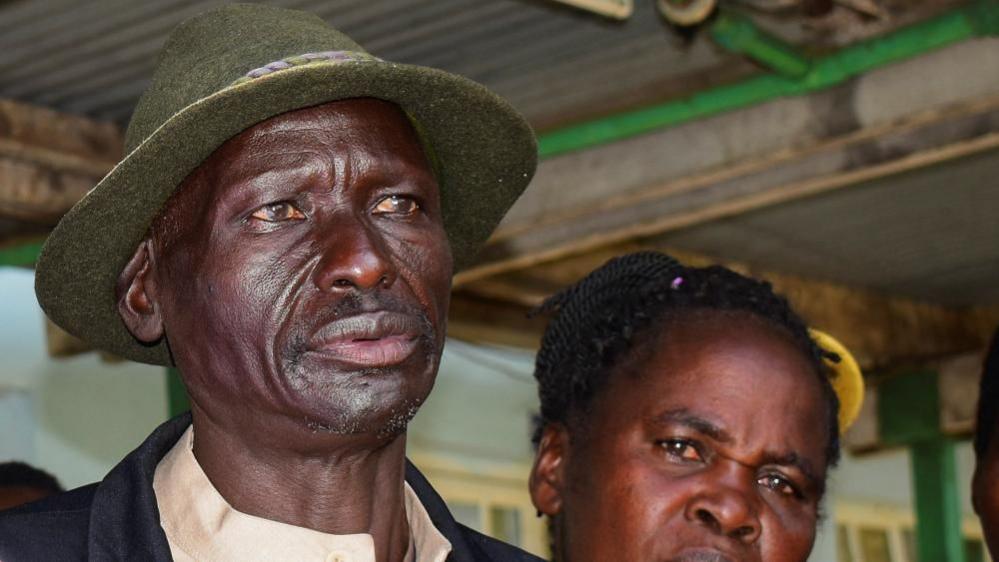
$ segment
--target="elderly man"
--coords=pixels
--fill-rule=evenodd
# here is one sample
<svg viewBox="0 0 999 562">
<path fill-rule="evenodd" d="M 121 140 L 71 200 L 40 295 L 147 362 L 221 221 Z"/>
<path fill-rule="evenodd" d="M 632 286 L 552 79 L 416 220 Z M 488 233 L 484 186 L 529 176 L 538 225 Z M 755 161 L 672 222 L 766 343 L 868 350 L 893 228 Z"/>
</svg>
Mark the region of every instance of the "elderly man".
<svg viewBox="0 0 999 562">
<path fill-rule="evenodd" d="M 167 41 L 151 86 L 138 105 L 127 134 L 128 156 L 57 226 L 39 259 L 36 288 L 40 303 L 54 321 L 97 346 L 135 360 L 178 367 L 191 397 L 192 411 L 161 426 L 102 481 L 0 517 L 1 560 L 242 560 L 415 561 L 532 560 L 531 556 L 458 525 L 428 483 L 405 460 L 405 428 L 433 386 L 442 347 L 452 271 L 469 260 L 528 182 L 536 164 L 536 147 L 530 128 L 510 106 L 477 84 L 441 71 L 380 61 L 313 15 L 267 7 L 237 4 L 184 22 Z"/>
</svg>

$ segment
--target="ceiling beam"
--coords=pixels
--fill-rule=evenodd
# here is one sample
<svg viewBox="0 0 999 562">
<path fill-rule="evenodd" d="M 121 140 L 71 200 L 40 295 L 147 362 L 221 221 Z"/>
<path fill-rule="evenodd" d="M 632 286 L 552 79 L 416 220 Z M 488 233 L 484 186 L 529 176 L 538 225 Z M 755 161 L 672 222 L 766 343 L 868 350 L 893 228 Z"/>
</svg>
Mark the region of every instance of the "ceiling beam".
<svg viewBox="0 0 999 562">
<path fill-rule="evenodd" d="M 122 156 L 123 144 L 121 131 L 115 125 L 8 100 L 0 100 L 0 217 L 44 225 L 53 225 L 109 171 Z"/>
<path fill-rule="evenodd" d="M 876 124 L 795 147 L 781 147 L 767 154 L 759 154 L 712 169 L 702 170 L 620 193 L 609 190 L 611 195 L 550 211 L 543 209 L 502 224 L 480 255 L 479 262 L 455 276 L 457 286 L 490 277 L 594 251 L 609 246 L 658 235 L 915 170 L 980 153 L 999 150 L 999 137 L 994 124 L 999 122 L 999 93 L 919 112 L 885 123 Z M 573 156 L 581 169 L 592 170 L 590 182 L 612 184 L 620 171 L 604 163 L 608 156 L 594 152 L 590 162 L 581 155 Z M 552 192 L 546 197 L 571 200 L 573 189 L 552 182 L 563 181 L 553 176 L 548 185 L 534 184 L 532 196 L 537 197 L 541 188 Z M 647 159 L 661 159 L 660 150 L 676 139 L 664 138 L 649 145 Z"/>
<path fill-rule="evenodd" d="M 810 324 L 835 336 L 847 346 L 865 369 L 882 369 L 896 365 L 922 362 L 983 349 L 999 320 L 999 307 L 960 308 L 949 307 L 881 294 L 866 290 L 759 269 L 743 263 L 723 262 L 726 266 L 742 273 L 769 281 L 777 292 L 787 297 L 794 307 Z M 556 291 L 576 281 L 614 256 L 641 250 L 666 251 L 688 265 L 703 266 L 719 262 L 711 257 L 643 244 L 623 244 L 582 255 L 542 264 L 529 269 L 465 284 L 457 291 L 451 313 L 451 323 L 458 325 L 479 324 L 485 327 L 473 340 L 486 343 L 500 343 L 535 349 L 546 321 L 525 319 L 526 313 Z M 459 330 L 453 336 L 464 339 Z"/>
</svg>

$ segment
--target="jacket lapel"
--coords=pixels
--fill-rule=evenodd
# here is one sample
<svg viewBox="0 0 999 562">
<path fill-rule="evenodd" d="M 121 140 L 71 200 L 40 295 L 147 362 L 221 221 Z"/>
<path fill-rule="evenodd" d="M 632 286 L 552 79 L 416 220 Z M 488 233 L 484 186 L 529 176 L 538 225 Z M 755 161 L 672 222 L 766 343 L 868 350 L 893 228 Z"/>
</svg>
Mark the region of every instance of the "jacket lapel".
<svg viewBox="0 0 999 562">
<path fill-rule="evenodd" d="M 177 441 L 191 422 L 190 414 L 186 413 L 159 426 L 144 443 L 131 453 L 109 473 L 96 489 L 91 510 L 89 533 L 89 561 L 147 560 L 155 562 L 171 562 L 172 558 L 166 537 L 160 525 L 158 509 L 152 485 L 154 472 L 158 463 Z"/>
<path fill-rule="evenodd" d="M 169 545 L 160 524 L 159 513 L 152 484 L 155 471 L 159 462 L 176 443 L 191 422 L 191 414 L 185 413 L 159 426 L 144 443 L 131 453 L 109 473 L 96 489 L 92 506 L 89 533 L 89 561 L 147 560 L 155 562 L 172 562 Z M 448 558 L 449 562 L 474 562 L 481 558 L 449 511 L 445 503 L 421 473 L 407 459 L 406 468 L 406 480 L 419 498 L 436 528 L 451 542 L 452 552 Z"/>
<path fill-rule="evenodd" d="M 476 555 L 477 550 L 466 539 L 466 535 L 451 514 L 444 501 L 436 492 L 422 474 L 406 459 L 406 480 L 421 501 L 435 527 L 451 542 L 452 550 L 447 560 L 451 562 L 474 562 L 483 558 Z"/>
</svg>

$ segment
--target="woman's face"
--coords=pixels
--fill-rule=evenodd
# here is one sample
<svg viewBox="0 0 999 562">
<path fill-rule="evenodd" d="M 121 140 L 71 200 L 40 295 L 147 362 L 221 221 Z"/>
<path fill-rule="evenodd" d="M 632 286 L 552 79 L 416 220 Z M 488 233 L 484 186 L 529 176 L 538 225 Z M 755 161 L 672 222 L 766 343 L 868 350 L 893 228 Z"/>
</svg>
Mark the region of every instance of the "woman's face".
<svg viewBox="0 0 999 562">
<path fill-rule="evenodd" d="M 805 561 L 812 547 L 826 475 L 827 413 L 821 387 L 807 358 L 786 336 L 749 314 L 689 313 L 623 361 L 582 418 L 585 422 L 570 435 L 563 427 L 551 426 L 545 431 L 530 482 L 535 506 L 555 520 L 555 545 L 563 562 L 607 561 L 640 562 Z"/>
</svg>

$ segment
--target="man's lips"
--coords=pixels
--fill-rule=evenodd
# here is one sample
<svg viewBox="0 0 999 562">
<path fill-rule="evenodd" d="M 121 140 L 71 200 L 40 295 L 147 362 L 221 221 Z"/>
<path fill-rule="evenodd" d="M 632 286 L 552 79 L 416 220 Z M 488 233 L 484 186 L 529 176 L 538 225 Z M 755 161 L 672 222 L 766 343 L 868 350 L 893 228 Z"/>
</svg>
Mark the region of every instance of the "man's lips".
<svg viewBox="0 0 999 562">
<path fill-rule="evenodd" d="M 341 318 L 323 326 L 315 332 L 310 341 L 309 350 L 340 362 L 362 368 L 386 367 L 398 364 L 407 359 L 416 350 L 421 329 L 421 323 L 412 316 L 394 312 L 380 311 Z"/>
<path fill-rule="evenodd" d="M 671 558 L 669 562 L 732 562 L 733 559 L 727 555 L 713 548 L 693 548 L 686 549 L 677 557 Z"/>
</svg>

